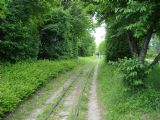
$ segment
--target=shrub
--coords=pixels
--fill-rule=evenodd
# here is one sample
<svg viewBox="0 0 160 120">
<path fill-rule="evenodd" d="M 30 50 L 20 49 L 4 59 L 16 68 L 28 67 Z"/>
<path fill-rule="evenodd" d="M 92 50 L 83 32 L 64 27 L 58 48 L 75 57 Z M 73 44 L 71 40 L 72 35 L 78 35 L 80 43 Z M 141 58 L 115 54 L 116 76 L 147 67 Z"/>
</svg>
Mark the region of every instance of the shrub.
<svg viewBox="0 0 160 120">
<path fill-rule="evenodd" d="M 100 66 L 98 78 L 98 94 L 100 97 L 101 101 L 101 105 L 105 111 L 106 112 L 103 112 L 108 114 L 104 114 L 105 119 L 110 120 L 142 120 L 147 117 L 147 120 L 159 120 L 160 102 L 160 84 L 159 79 L 160 67 L 158 66 L 151 71 L 146 79 L 146 80 L 150 86 L 149 88 L 147 85 L 147 88 L 137 92 L 133 91 L 126 91 L 126 88 L 123 83 L 123 76 L 122 72 L 117 71 L 117 65 L 101 64 Z"/>
<path fill-rule="evenodd" d="M 118 69 L 120 71 L 124 74 L 123 75 L 124 84 L 130 88 L 131 89 L 136 90 L 146 87 L 145 83 L 145 79 L 147 76 L 150 70 L 149 69 L 149 65 L 146 63 L 142 64 L 137 58 L 129 58 L 131 59 L 124 58 L 126 59 L 119 60 Z"/>
<path fill-rule="evenodd" d="M 46 59 L 53 59 L 64 58 L 68 58 L 72 56 L 72 52 L 73 50 L 71 49 L 73 45 L 72 46 L 72 41 L 70 40 L 71 22 L 71 17 L 69 13 L 60 8 L 56 9 L 55 9 L 52 14 L 45 22 L 43 26 L 42 26 L 40 31 L 41 35 L 41 44 L 39 54 L 39 58 Z"/>
<path fill-rule="evenodd" d="M 36 31 L 29 29 L 30 26 L 25 26 L 21 23 L 14 24 L 4 22 L 6 23 L 1 24 L 0 29 L 0 34 L 3 36 L 0 39 L 0 47 L 1 45 L 0 54 L 0 58 L 1 60 L 14 62 L 27 59 L 33 58 L 37 58 L 37 56 L 39 48 L 39 38 Z"/>
<path fill-rule="evenodd" d="M 42 85 L 50 79 L 57 76 L 60 72 L 67 71 L 80 64 L 85 61 L 81 60 L 69 60 L 53 61 L 45 60 L 37 61 L 19 62 L 15 64 L 5 63 L 7 64 L 1 63 L 0 64 L 0 120 L 4 113 L 5 113 L 13 111 L 20 102 L 36 91 L 39 86 Z"/>
<path fill-rule="evenodd" d="M 105 43 L 106 48 L 105 51 L 105 56 L 106 54 L 105 58 L 107 62 L 110 61 L 118 61 L 119 58 L 124 59 L 122 58 L 126 57 L 130 58 L 132 56 L 127 42 L 126 39 L 127 39 L 125 34 L 123 34 L 117 37 L 118 36 L 113 36 L 113 34 L 115 31 L 115 29 L 110 29 L 106 31 L 108 32 L 107 33 Z"/>
</svg>

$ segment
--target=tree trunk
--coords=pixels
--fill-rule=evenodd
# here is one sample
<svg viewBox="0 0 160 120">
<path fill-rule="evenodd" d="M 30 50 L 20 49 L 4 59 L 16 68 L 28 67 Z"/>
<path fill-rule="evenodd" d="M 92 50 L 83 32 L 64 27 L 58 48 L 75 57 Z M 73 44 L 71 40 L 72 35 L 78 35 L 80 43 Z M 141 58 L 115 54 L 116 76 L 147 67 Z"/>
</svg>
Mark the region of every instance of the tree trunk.
<svg viewBox="0 0 160 120">
<path fill-rule="evenodd" d="M 136 55 L 138 55 L 138 49 L 136 41 L 133 39 L 133 35 L 132 35 L 131 31 L 127 31 L 127 35 L 128 39 L 127 39 L 129 46 L 131 52 L 133 56 Z"/>
<path fill-rule="evenodd" d="M 143 63 L 145 59 L 147 52 L 150 41 L 153 33 L 153 30 L 154 26 L 152 24 L 151 26 L 148 30 L 147 35 L 144 40 L 144 42 L 141 50 L 140 55 L 139 57 L 141 62 Z"/>
<path fill-rule="evenodd" d="M 160 59 L 160 53 L 159 53 L 152 62 L 151 65 L 151 66 L 157 64 Z"/>
</svg>

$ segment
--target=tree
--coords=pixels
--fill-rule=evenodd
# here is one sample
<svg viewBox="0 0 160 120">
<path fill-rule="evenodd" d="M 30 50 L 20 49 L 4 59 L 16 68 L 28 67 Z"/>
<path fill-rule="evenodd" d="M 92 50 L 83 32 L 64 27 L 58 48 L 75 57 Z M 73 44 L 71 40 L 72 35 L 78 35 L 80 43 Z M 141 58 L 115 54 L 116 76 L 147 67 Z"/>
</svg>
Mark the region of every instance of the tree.
<svg viewBox="0 0 160 120">
<path fill-rule="evenodd" d="M 1 45 L 0 54 L 0 59 L 2 60 L 14 62 L 22 60 L 31 59 L 37 59 L 37 55 L 40 58 L 54 59 L 61 58 L 78 58 L 78 44 L 85 35 L 88 34 L 88 30 L 91 29 L 92 23 L 89 16 L 84 9 L 84 4 L 80 0 L 76 1 L 70 0 L 57 1 L 49 0 L 1 0 L 0 3 L 1 10 L 0 13 L 0 47 Z"/>
<path fill-rule="evenodd" d="M 95 49 L 96 47 L 94 39 L 95 39 L 90 33 L 90 31 L 87 31 L 89 32 L 84 35 L 83 36 L 81 39 L 79 44 L 78 45 L 78 50 L 79 56 L 91 56 L 95 53 Z"/>
<path fill-rule="evenodd" d="M 41 28 L 41 43 L 39 55 L 39 58 L 51 59 L 64 58 L 77 58 L 78 56 L 78 47 L 80 43 L 82 45 L 87 44 L 89 47 L 91 43 L 92 45 L 92 40 L 88 45 L 88 42 L 86 36 L 89 35 L 89 32 L 88 32 L 90 28 L 92 23 L 90 20 L 89 16 L 82 8 L 83 4 L 82 6 L 81 2 L 75 2 L 63 1 L 62 4 L 65 7 L 53 9 L 53 12 L 45 22 Z M 89 50 L 87 50 L 85 54 L 88 55 L 90 55 Z M 86 41 L 82 40 L 85 39 Z"/>
<path fill-rule="evenodd" d="M 15 62 L 21 60 L 31 59 L 36 58 L 39 50 L 39 42 L 40 44 L 39 37 L 39 33 L 38 28 L 40 24 L 42 24 L 45 18 L 46 14 L 50 13 L 52 5 L 50 1 L 48 0 L 44 1 L 34 0 L 13 0 L 15 1 L 9 0 L 3 0 L 0 2 L 0 6 L 2 6 L 2 11 L 0 17 L 0 47 L 1 45 L 0 54 L 0 59 Z"/>
<path fill-rule="evenodd" d="M 153 35 L 153 33 L 158 33 L 159 31 L 160 22 L 159 21 L 160 17 L 160 13 L 158 11 L 160 6 L 160 2 L 158 0 L 154 0 L 150 1 L 146 0 L 140 1 L 142 0 L 117 0 L 113 1 L 107 0 L 98 0 L 99 3 L 97 12 L 100 13 L 97 15 L 101 18 L 99 19 L 105 20 L 109 28 L 117 28 L 114 30 L 118 31 L 113 35 L 115 36 L 119 36 L 122 34 L 124 34 L 128 36 L 127 40 L 130 48 L 130 50 L 133 56 L 138 56 L 140 61 L 143 63 L 146 57 L 147 52 L 150 41 Z M 158 54 L 156 58 L 160 55 Z"/>
<path fill-rule="evenodd" d="M 105 44 L 106 50 L 105 52 L 106 56 L 106 61 L 118 61 L 119 58 L 124 59 L 122 58 L 126 57 L 130 58 L 131 57 L 131 53 L 129 49 L 129 47 L 126 41 L 127 37 L 124 35 L 126 34 L 122 34 L 117 37 L 118 36 L 114 36 L 114 33 L 115 35 L 117 31 L 116 30 L 112 28 L 111 30 L 111 28 L 109 29 L 108 29 L 105 42 L 106 42 L 106 46 Z"/>
<path fill-rule="evenodd" d="M 73 52 L 74 57 L 77 57 L 78 55 L 78 41 L 79 43 L 83 41 L 84 42 L 86 42 L 81 39 L 83 39 L 87 36 L 85 35 L 90 33 L 88 32 L 91 28 L 92 30 L 92 20 L 91 22 L 90 17 L 83 8 L 83 3 L 79 1 L 80 2 L 72 2 L 74 1 L 70 2 L 70 7 L 68 8 L 72 17 L 72 27 L 71 34 L 72 32 L 72 36 L 71 40 L 72 39 L 74 43 L 73 50 L 74 48 L 74 54 Z"/>
<path fill-rule="evenodd" d="M 72 57 L 73 50 L 72 48 L 72 44 L 73 44 L 70 38 L 71 38 L 71 14 L 70 16 L 69 12 L 66 12 L 61 8 L 57 8 L 56 10 L 55 8 L 51 16 L 45 21 L 43 26 L 42 27 L 40 31 L 41 35 L 41 44 L 39 54 L 39 58 L 44 59 L 53 59 L 64 58 L 68 58 Z"/>
</svg>

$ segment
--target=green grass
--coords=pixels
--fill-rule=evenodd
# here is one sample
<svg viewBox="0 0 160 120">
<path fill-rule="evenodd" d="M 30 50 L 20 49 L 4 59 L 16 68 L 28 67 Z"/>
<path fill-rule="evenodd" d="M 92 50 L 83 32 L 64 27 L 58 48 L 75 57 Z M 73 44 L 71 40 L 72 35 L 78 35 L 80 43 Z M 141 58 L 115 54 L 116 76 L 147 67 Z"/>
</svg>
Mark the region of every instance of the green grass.
<svg viewBox="0 0 160 120">
<path fill-rule="evenodd" d="M 0 63 L 0 117 L 1 117 L 6 113 L 13 111 L 19 103 L 32 94 L 38 89 L 38 87 L 46 83 L 52 78 L 56 77 L 59 73 L 67 71 L 71 69 L 80 64 L 82 64 L 89 60 L 89 58 L 85 59 L 81 58 L 78 60 L 69 60 L 53 61 L 45 60 L 35 61 L 21 62 L 14 64 L 4 63 Z"/>
<path fill-rule="evenodd" d="M 88 79 L 89 79 L 88 83 L 87 83 L 85 88 L 81 99 L 79 108 L 79 112 L 77 120 L 85 120 L 87 115 L 88 108 L 89 96 L 89 91 L 91 86 L 92 80 L 91 81 L 92 77 L 90 77 L 94 74 L 91 74 Z"/>
<path fill-rule="evenodd" d="M 160 110 L 160 88 L 157 87 L 160 86 L 159 78 L 160 72 L 160 67 L 156 67 L 149 75 L 147 79 L 149 87 L 145 89 L 142 91 L 134 93 L 135 92 L 127 92 L 125 87 L 123 86 L 122 75 L 123 74 L 119 73 L 113 65 L 105 65 L 103 62 L 100 67 L 99 73 L 98 86 L 98 93 L 101 103 L 101 105 L 104 110 L 104 119 L 107 120 L 159 120 L 160 118 L 159 114 Z"/>
</svg>

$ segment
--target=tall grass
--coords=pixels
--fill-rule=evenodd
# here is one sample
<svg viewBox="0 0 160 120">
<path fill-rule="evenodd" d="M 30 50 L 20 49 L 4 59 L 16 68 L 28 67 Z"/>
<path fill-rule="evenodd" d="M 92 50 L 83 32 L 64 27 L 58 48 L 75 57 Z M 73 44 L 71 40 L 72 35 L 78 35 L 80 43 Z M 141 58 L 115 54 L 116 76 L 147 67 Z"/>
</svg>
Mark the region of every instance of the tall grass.
<svg viewBox="0 0 160 120">
<path fill-rule="evenodd" d="M 157 86 L 160 86 L 160 77 L 159 79 L 160 72 L 160 68 L 159 66 L 155 67 L 151 73 L 149 75 L 146 81 L 149 81 L 145 84 L 148 84 L 148 88 L 145 89 L 136 93 L 127 91 L 123 84 L 122 74 L 117 71 L 115 66 L 102 63 L 100 67 L 98 81 L 98 94 L 100 98 L 101 102 L 101 106 L 103 107 L 104 111 L 104 119 L 107 120 L 156 120 L 160 119 L 158 113 L 159 115 L 160 109 L 160 87 Z"/>
</svg>

